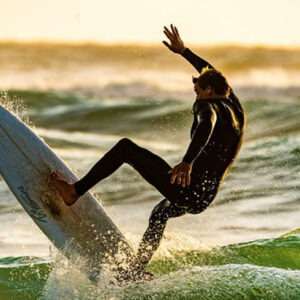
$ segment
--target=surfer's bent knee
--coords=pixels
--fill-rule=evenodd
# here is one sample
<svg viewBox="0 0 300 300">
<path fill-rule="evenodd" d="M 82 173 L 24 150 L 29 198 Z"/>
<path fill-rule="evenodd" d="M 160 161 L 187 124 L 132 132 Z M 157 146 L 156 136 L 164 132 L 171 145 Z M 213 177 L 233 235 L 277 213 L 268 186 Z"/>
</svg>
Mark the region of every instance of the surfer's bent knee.
<svg viewBox="0 0 300 300">
<path fill-rule="evenodd" d="M 149 223 L 154 225 L 154 224 L 158 225 L 167 222 L 168 218 L 167 211 L 166 213 L 167 207 L 169 207 L 171 203 L 166 199 L 156 205 L 152 211 L 150 216 L 149 219 Z"/>
</svg>

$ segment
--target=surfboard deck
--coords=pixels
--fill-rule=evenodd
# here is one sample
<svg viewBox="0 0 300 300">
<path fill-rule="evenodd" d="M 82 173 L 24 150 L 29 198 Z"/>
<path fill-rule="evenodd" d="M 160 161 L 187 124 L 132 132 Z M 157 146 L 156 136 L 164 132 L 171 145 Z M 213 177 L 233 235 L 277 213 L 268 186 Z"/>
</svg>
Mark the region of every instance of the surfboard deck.
<svg viewBox="0 0 300 300">
<path fill-rule="evenodd" d="M 42 231 L 58 249 L 62 251 L 68 258 L 77 253 L 86 260 L 87 272 L 92 273 L 101 269 L 101 264 L 108 261 L 112 264 L 127 266 L 134 257 L 133 251 L 123 235 L 107 214 L 102 206 L 90 193 L 85 193 L 73 206 L 66 206 L 58 192 L 51 184 L 50 175 L 53 171 L 57 171 L 64 176 L 67 181 L 74 182 L 78 179 L 67 166 L 33 130 L 16 116 L 0 105 L 0 173 L 10 189 L 28 214 Z"/>
</svg>

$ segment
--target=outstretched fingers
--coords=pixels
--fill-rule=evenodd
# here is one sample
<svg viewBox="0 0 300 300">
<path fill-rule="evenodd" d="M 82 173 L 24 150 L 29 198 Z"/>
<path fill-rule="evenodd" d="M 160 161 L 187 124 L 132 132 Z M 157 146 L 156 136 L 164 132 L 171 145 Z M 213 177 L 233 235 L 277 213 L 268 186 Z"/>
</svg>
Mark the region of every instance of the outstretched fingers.
<svg viewBox="0 0 300 300">
<path fill-rule="evenodd" d="M 165 31 L 169 34 L 171 35 L 172 34 L 170 30 L 169 30 L 167 26 L 164 26 L 164 31 Z"/>
<path fill-rule="evenodd" d="M 170 41 L 173 41 L 174 37 L 172 32 L 169 31 L 167 27 L 163 27 L 166 29 L 164 29 L 164 33 Z"/>
<path fill-rule="evenodd" d="M 177 37 L 180 38 L 180 35 L 178 30 L 176 26 L 174 26 L 174 29 Z"/>
<path fill-rule="evenodd" d="M 171 23 L 171 28 L 173 36 L 178 39 L 180 38 L 180 37 L 177 27 L 172 24 Z"/>
<path fill-rule="evenodd" d="M 173 34 L 174 35 L 176 36 L 176 32 L 175 27 L 172 23 L 170 26 Z"/>
</svg>

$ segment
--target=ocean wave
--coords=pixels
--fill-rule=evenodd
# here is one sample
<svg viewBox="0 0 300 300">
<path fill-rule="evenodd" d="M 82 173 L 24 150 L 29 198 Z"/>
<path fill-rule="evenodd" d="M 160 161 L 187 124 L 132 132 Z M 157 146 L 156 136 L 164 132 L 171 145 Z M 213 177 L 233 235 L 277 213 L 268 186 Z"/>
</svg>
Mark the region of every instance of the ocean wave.
<svg viewBox="0 0 300 300">
<path fill-rule="evenodd" d="M 97 286 L 93 285 L 68 263 L 64 263 L 62 257 L 56 260 L 28 257 L 9 257 L 0 259 L 0 295 L 3 300 L 13 297 L 25 299 L 35 299 L 35 297 L 43 295 L 41 299 L 68 299 L 72 298 L 81 299 L 107 299 L 111 297 L 118 299 L 181 299 L 185 297 L 189 299 L 242 299 L 298 299 L 300 292 L 300 258 L 299 254 L 300 240 L 297 230 L 278 238 L 260 240 L 239 244 L 235 244 L 209 250 L 201 250 L 174 252 L 171 257 L 158 257 L 151 262 L 148 269 L 155 273 L 155 279 L 151 282 L 135 283 L 119 287 L 109 284 L 109 280 L 104 278 Z"/>
<path fill-rule="evenodd" d="M 141 95 L 135 91 L 136 85 L 113 86 L 106 89 L 86 90 L 80 89 L 72 92 L 52 91 L 45 92 L 41 91 L 10 91 L 8 95 L 13 103 L 15 98 L 20 99 L 26 108 L 25 112 L 35 125 L 39 127 L 73 131 L 83 131 L 98 132 L 110 134 L 129 134 L 134 135 L 139 133 L 155 136 L 154 131 L 170 133 L 170 130 L 180 135 L 183 129 L 189 126 L 192 120 L 191 107 L 194 100 L 193 96 L 183 93 L 173 94 L 146 84 L 142 84 L 137 87 L 145 92 Z M 284 135 L 299 131 L 299 97 L 300 91 L 298 87 L 280 88 L 254 87 L 256 88 L 245 87 L 237 91 L 245 108 L 248 124 L 245 131 L 247 140 L 273 136 Z M 114 95 L 110 94 L 110 89 L 116 91 Z"/>
</svg>

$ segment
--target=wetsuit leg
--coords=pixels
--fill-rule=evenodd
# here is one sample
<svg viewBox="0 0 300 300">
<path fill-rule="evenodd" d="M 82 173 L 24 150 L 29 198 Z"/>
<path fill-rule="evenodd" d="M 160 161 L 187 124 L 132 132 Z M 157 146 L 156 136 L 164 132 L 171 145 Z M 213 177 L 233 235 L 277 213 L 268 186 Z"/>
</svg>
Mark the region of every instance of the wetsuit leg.
<svg viewBox="0 0 300 300">
<path fill-rule="evenodd" d="M 169 218 L 181 216 L 187 212 L 196 213 L 200 211 L 187 211 L 193 202 L 192 190 L 185 188 L 185 193 L 179 185 L 170 183 L 170 175 L 168 172 L 172 169 L 163 159 L 148 150 L 137 145 L 127 138 L 122 139 L 98 161 L 86 175 L 82 179 L 75 183 L 75 187 L 79 195 L 82 195 L 98 182 L 110 175 L 120 167 L 124 162 L 130 165 L 139 172 L 142 177 L 155 187 L 164 195 L 166 199 L 162 200 L 153 210 L 149 220 L 149 225 L 143 236 L 137 255 L 137 263 L 135 266 L 142 270 L 151 259 L 153 254 L 158 247 L 168 220 Z"/>
<path fill-rule="evenodd" d="M 210 179 L 203 179 L 202 177 L 203 182 L 199 179 L 199 183 L 196 183 L 192 189 L 182 189 L 182 201 L 180 197 L 174 201 L 170 201 L 166 199 L 162 200 L 159 204 L 155 206 L 151 214 L 148 227 L 144 234 L 138 250 L 136 261 L 132 269 L 143 272 L 146 266 L 159 246 L 166 225 L 169 218 L 179 217 L 187 213 L 194 214 L 198 214 L 205 210 L 213 200 L 217 193 L 220 180 L 216 178 Z M 203 177 L 205 177 L 204 173 Z"/>
<path fill-rule="evenodd" d="M 140 270 L 138 271 L 143 271 L 155 252 L 159 246 L 165 228 L 168 220 L 170 218 L 178 217 L 183 215 L 186 213 L 186 209 L 177 207 L 166 199 L 165 199 L 158 204 L 154 207 L 149 219 L 149 224 L 144 234 L 137 253 L 137 259 L 135 263 L 134 268 Z"/>
<path fill-rule="evenodd" d="M 75 183 L 75 188 L 78 194 L 82 195 L 101 180 L 109 176 L 120 167 L 123 163 L 127 163 L 137 170 L 143 178 L 155 187 L 168 199 L 175 199 L 179 194 L 179 186 L 174 184 L 173 186 L 170 182 L 170 174 L 167 172 L 172 169 L 162 158 L 146 149 L 139 146 L 127 138 L 123 138 L 98 161 L 82 179 Z"/>
</svg>

